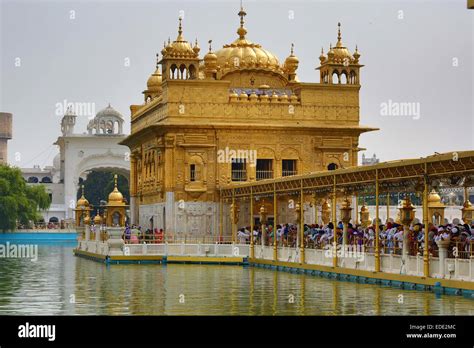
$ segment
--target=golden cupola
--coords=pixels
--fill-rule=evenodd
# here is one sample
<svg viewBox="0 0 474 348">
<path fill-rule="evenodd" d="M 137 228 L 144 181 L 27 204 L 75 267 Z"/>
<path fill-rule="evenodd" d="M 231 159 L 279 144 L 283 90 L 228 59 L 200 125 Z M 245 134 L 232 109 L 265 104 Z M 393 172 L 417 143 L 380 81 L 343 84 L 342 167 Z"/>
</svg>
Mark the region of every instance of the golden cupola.
<svg viewBox="0 0 474 348">
<path fill-rule="evenodd" d="M 117 185 L 117 176 L 115 173 L 114 178 L 114 187 L 113 191 L 109 194 L 108 199 L 108 206 L 112 206 L 125 205 L 125 204 L 122 193 L 118 190 Z"/>
<path fill-rule="evenodd" d="M 342 42 L 341 28 L 341 24 L 339 22 L 338 24 L 338 34 L 336 46 L 332 48 L 333 56 L 333 62 L 338 63 L 345 63 L 346 59 L 348 61 L 352 61 L 353 59 L 352 55 L 344 45 Z"/>
<path fill-rule="evenodd" d="M 152 73 L 147 81 L 147 89 L 150 91 L 161 91 L 162 89 L 162 85 L 161 87 L 162 81 L 162 76 L 160 72 L 159 67 L 157 67 L 154 73 Z"/>
<path fill-rule="evenodd" d="M 149 102 L 156 97 L 162 94 L 162 77 L 158 64 L 156 66 L 156 70 L 150 76 L 147 81 L 147 89 L 143 92 L 145 100 L 145 103 Z M 158 60 L 158 53 L 157 55 L 157 62 Z"/>
<path fill-rule="evenodd" d="M 84 192 L 84 185 L 81 186 L 82 190 L 82 194 L 81 196 L 76 203 L 76 208 L 74 209 L 75 217 L 75 222 L 77 227 L 83 227 L 84 225 L 88 225 L 90 222 L 90 212 L 92 208 L 88 201 L 85 197 Z"/>
<path fill-rule="evenodd" d="M 442 207 L 446 206 L 442 203 L 440 195 L 433 189 L 430 193 L 428 197 L 428 206 L 431 207 Z"/>
<path fill-rule="evenodd" d="M 189 42 L 185 40 L 183 36 L 182 23 L 182 19 L 180 16 L 179 20 L 178 33 L 176 40 L 171 43 L 168 39 L 168 44 L 162 51 L 163 58 L 197 58 L 199 51 L 195 53 L 195 51 Z"/>
<path fill-rule="evenodd" d="M 288 75 L 288 80 L 291 81 L 297 81 L 296 71 L 298 68 L 299 63 L 299 59 L 294 55 L 294 45 L 292 42 L 291 47 L 290 56 L 287 57 L 285 61 L 284 68 L 285 71 Z"/>
<path fill-rule="evenodd" d="M 259 44 L 253 43 L 246 38 L 247 31 L 244 25 L 244 18 L 247 14 L 242 7 L 238 14 L 240 18 L 240 26 L 237 31 L 238 37 L 236 40 L 229 44 L 224 45 L 223 48 L 216 52 L 219 78 L 236 71 L 248 70 L 251 71 L 264 71 L 284 75 L 283 69 L 280 65 L 278 58 Z"/>
<path fill-rule="evenodd" d="M 79 209 L 79 207 L 83 207 L 85 208 L 89 207 L 89 201 L 85 198 L 84 193 L 84 185 L 82 185 L 82 194 L 78 201 L 77 201 L 76 205 Z"/>
<path fill-rule="evenodd" d="M 212 45 L 212 40 L 209 40 L 209 49 L 208 53 L 204 56 L 204 67 L 205 77 L 207 78 L 216 79 L 217 67 L 217 58 L 216 53 L 212 52 L 212 48 L 211 43 Z"/>
<path fill-rule="evenodd" d="M 335 46 L 331 45 L 326 57 L 323 50 L 319 58 L 320 62 L 320 66 L 316 69 L 320 71 L 320 83 L 329 84 L 346 84 L 359 85 L 359 78 L 360 68 L 364 66 L 359 64 L 360 53 L 357 48 L 352 55 L 342 41 L 341 28 L 341 24 L 338 22 L 338 29 L 337 42 Z"/>
<path fill-rule="evenodd" d="M 102 223 L 102 219 L 100 215 L 98 210 L 97 210 L 96 214 L 93 220 L 94 224 L 97 225 L 103 224 Z"/>
<path fill-rule="evenodd" d="M 199 55 L 200 49 L 196 41 L 194 47 L 187 41 L 183 38 L 182 19 L 180 16 L 179 20 L 178 33 L 176 40 L 171 43 L 169 38 L 167 43 L 161 52 L 163 57 L 158 63 L 162 65 L 162 80 L 188 80 L 197 79 L 199 76 L 199 61 L 200 63 Z"/>
</svg>

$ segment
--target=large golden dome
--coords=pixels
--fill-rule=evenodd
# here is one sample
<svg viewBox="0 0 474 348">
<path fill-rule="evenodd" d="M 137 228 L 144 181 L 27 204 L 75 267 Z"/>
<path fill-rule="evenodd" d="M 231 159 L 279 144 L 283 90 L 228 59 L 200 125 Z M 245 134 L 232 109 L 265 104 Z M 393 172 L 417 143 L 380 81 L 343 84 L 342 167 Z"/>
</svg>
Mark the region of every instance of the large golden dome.
<svg viewBox="0 0 474 348">
<path fill-rule="evenodd" d="M 241 8 L 239 15 L 241 19 L 239 28 L 237 32 L 240 37 L 230 44 L 224 45 L 223 48 L 216 52 L 218 69 L 225 73 L 230 71 L 242 69 L 255 69 L 255 68 L 283 73 L 278 59 L 274 54 L 263 48 L 260 44 L 253 43 L 245 38 L 247 31 L 243 25 L 244 23 L 243 18 L 247 13 Z"/>
</svg>

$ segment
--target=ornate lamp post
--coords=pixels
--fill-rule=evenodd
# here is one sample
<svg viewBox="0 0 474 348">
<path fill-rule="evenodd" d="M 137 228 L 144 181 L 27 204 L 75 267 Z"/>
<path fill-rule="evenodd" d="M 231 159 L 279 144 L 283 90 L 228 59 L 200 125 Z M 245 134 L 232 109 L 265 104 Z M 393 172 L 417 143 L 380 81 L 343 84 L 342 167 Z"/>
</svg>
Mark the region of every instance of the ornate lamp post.
<svg viewBox="0 0 474 348">
<path fill-rule="evenodd" d="M 295 206 L 296 217 L 296 221 L 298 228 L 297 240 L 296 247 L 300 246 L 299 247 L 300 249 L 300 263 L 304 263 L 305 261 L 304 239 L 304 224 L 302 223 L 303 215 L 304 213 L 302 204 L 299 201 Z"/>
<path fill-rule="evenodd" d="M 262 248 L 265 244 L 266 234 L 265 228 L 265 226 L 267 219 L 267 211 L 265 207 L 265 203 L 263 199 L 262 200 L 262 205 L 260 206 L 259 213 L 259 220 L 261 224 L 262 234 L 261 233 L 262 238 L 261 242 Z"/>
<path fill-rule="evenodd" d="M 400 212 L 401 221 L 403 225 L 404 230 L 403 235 L 403 247 L 402 256 L 405 261 L 408 254 L 408 239 L 409 227 L 413 220 L 414 220 L 415 214 L 414 208 L 408 196 L 404 201 L 402 206 L 399 208 Z M 426 225 L 425 228 L 429 228 Z"/>
<path fill-rule="evenodd" d="M 471 224 L 474 219 L 474 208 L 469 200 L 468 188 L 467 185 L 464 189 L 465 201 L 461 210 L 462 212 L 462 218 L 464 223 L 467 224 Z"/>
<path fill-rule="evenodd" d="M 231 204 L 230 209 L 230 214 L 232 225 L 232 241 L 235 242 L 236 240 L 236 226 L 239 220 L 240 206 L 234 201 L 235 202 Z"/>
<path fill-rule="evenodd" d="M 351 218 L 352 209 L 350 200 L 346 197 L 344 201 L 340 210 L 341 210 L 341 219 L 343 223 L 343 246 L 347 245 L 347 237 L 348 223 L 350 222 Z"/>
<path fill-rule="evenodd" d="M 361 224 L 364 228 L 369 226 L 371 222 L 369 210 L 365 203 L 366 202 L 364 202 L 360 210 L 360 220 Z"/>
<path fill-rule="evenodd" d="M 428 210 L 429 218 L 430 222 L 432 222 L 438 225 L 440 225 L 444 223 L 444 215 L 445 205 L 441 202 L 441 198 L 437 192 L 433 189 L 430 193 L 428 197 Z M 433 217 L 435 218 L 433 222 Z"/>
<path fill-rule="evenodd" d="M 331 211 L 331 207 L 326 198 L 322 205 L 321 214 L 322 221 L 324 225 L 327 225 L 330 221 Z"/>
</svg>

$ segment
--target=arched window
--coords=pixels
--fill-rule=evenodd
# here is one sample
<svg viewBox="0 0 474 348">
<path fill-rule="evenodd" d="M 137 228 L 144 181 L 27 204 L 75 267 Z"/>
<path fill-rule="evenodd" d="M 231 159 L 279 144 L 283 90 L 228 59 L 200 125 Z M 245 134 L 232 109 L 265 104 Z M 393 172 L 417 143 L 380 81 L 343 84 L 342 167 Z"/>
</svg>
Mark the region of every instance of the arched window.
<svg viewBox="0 0 474 348">
<path fill-rule="evenodd" d="M 176 65 L 174 64 L 172 64 L 170 68 L 170 78 L 173 79 L 177 79 L 178 75 L 178 69 Z"/>
<path fill-rule="evenodd" d="M 338 165 L 334 163 L 330 163 L 327 167 L 327 168 L 329 171 L 336 170 L 338 167 Z"/>
<path fill-rule="evenodd" d="M 116 226 L 119 225 L 120 225 L 121 215 L 119 212 L 115 212 L 112 216 L 112 225 Z"/>
<path fill-rule="evenodd" d="M 350 83 L 353 84 L 357 84 L 356 73 L 352 70 L 350 73 Z"/>
<path fill-rule="evenodd" d="M 337 70 L 333 71 L 332 78 L 332 84 L 338 84 L 339 82 L 339 75 L 337 71 L 335 71 Z"/>
<path fill-rule="evenodd" d="M 47 177 L 43 177 L 41 181 L 41 183 L 52 183 L 52 182 L 51 178 L 46 176 Z"/>
<path fill-rule="evenodd" d="M 340 76 L 340 83 L 342 84 L 346 84 L 350 83 L 348 81 L 348 76 L 346 71 L 343 71 Z"/>
<path fill-rule="evenodd" d="M 181 64 L 179 68 L 179 78 L 182 79 L 186 79 L 188 78 L 187 74 L 188 72 L 186 66 L 183 64 Z"/>
<path fill-rule="evenodd" d="M 38 183 L 39 181 L 40 180 L 36 177 L 29 177 L 27 181 L 29 183 Z"/>
<path fill-rule="evenodd" d="M 109 120 L 108 122 L 107 120 L 106 127 L 106 134 L 113 134 L 114 128 L 113 121 Z"/>
<path fill-rule="evenodd" d="M 189 79 L 196 79 L 196 70 L 195 66 L 191 64 L 189 67 Z"/>
</svg>

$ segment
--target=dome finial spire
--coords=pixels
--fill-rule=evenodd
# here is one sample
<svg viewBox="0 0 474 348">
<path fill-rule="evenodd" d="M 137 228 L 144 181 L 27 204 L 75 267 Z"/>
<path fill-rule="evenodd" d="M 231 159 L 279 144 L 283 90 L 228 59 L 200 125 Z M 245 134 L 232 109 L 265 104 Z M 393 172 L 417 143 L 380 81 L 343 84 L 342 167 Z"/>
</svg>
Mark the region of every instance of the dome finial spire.
<svg viewBox="0 0 474 348">
<path fill-rule="evenodd" d="M 212 52 L 212 39 L 208 41 L 209 45 L 209 52 Z"/>
<path fill-rule="evenodd" d="M 179 20 L 178 35 L 178 39 L 176 40 L 181 40 L 182 38 L 182 18 L 180 15 Z"/>
<path fill-rule="evenodd" d="M 239 35 L 240 39 L 245 39 L 245 35 L 247 32 L 245 28 L 244 27 L 244 18 L 246 15 L 246 13 L 244 9 L 241 0 L 241 5 L 239 13 L 238 11 L 238 15 L 240 18 L 240 26 L 237 32 Z"/>
<path fill-rule="evenodd" d="M 338 34 L 336 47 L 341 47 L 342 45 L 342 41 L 341 28 L 341 24 L 342 23 L 338 22 Z"/>
<path fill-rule="evenodd" d="M 291 43 L 291 48 L 290 55 L 293 56 L 294 54 L 294 43 Z"/>
<path fill-rule="evenodd" d="M 114 174 L 114 190 L 117 189 L 117 181 L 118 177 L 117 174 Z"/>
</svg>

